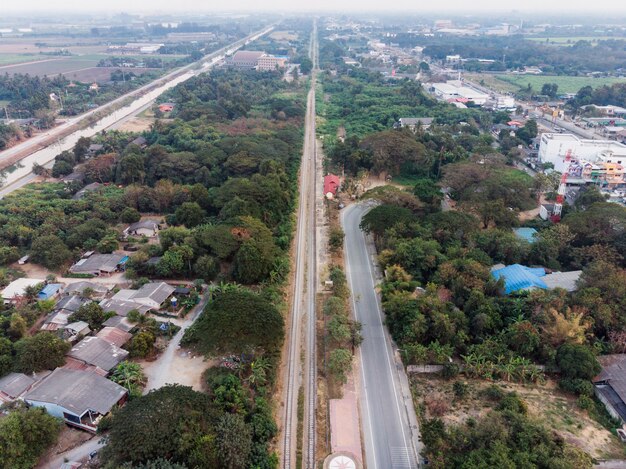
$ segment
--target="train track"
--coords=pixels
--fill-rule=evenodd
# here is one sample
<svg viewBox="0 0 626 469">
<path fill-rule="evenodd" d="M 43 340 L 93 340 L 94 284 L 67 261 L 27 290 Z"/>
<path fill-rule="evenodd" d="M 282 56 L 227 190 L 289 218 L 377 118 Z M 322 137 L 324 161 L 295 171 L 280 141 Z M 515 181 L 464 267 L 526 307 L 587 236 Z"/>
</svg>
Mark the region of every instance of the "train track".
<svg viewBox="0 0 626 469">
<path fill-rule="evenodd" d="M 315 465 L 316 376 L 315 325 L 316 320 L 315 299 L 317 276 L 317 266 L 315 212 L 316 186 L 315 176 L 316 162 L 315 135 L 315 80 L 317 57 L 317 34 L 315 23 L 308 52 L 314 64 L 314 68 L 311 74 L 311 85 L 307 98 L 304 145 L 301 165 L 298 221 L 296 232 L 295 280 L 291 310 L 291 324 L 287 363 L 286 394 L 283 439 L 283 449 L 282 468 L 289 469 L 296 466 L 295 448 L 297 444 L 298 412 L 298 396 L 302 385 L 304 393 L 304 401 L 302 455 L 302 468 L 313 469 Z M 302 334 L 300 329 L 305 326 L 304 341 L 304 370 L 301 366 Z"/>
</svg>

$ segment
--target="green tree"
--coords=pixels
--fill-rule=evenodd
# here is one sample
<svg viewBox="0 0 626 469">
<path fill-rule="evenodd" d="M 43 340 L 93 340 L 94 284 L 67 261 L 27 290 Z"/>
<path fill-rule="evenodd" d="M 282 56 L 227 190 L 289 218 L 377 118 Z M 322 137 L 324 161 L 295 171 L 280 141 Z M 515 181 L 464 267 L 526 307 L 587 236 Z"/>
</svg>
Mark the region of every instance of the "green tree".
<svg viewBox="0 0 626 469">
<path fill-rule="evenodd" d="M 109 378 L 116 383 L 122 386 L 128 390 L 131 396 L 136 397 L 140 396 L 143 388 L 146 382 L 146 377 L 140 364 L 132 362 L 123 361 L 113 370 Z"/>
<path fill-rule="evenodd" d="M 21 339 L 14 344 L 14 348 L 16 356 L 16 368 L 23 373 L 31 373 L 46 370 L 52 370 L 65 364 L 65 354 L 70 350 L 71 345 L 50 332 L 44 331 L 30 337 L 25 337 Z"/>
<path fill-rule="evenodd" d="M 227 469 L 243 469 L 247 467 L 247 461 L 252 445 L 252 436 L 250 427 L 246 425 L 241 415 L 225 413 L 220 418 L 216 427 L 216 439 L 217 455 L 220 462 L 220 467 Z"/>
<path fill-rule="evenodd" d="M 120 221 L 123 223 L 133 223 L 137 222 L 141 219 L 141 215 L 137 209 L 131 207 L 127 207 L 120 213 Z"/>
<path fill-rule="evenodd" d="M 175 212 L 177 222 L 184 225 L 188 228 L 192 228 L 202 223 L 202 222 L 206 216 L 206 213 L 198 203 L 194 202 L 184 202 Z"/>
<path fill-rule="evenodd" d="M 15 469 L 29 469 L 35 467 L 39 458 L 48 447 L 55 443 L 61 430 L 62 423 L 57 419 L 47 414 L 43 408 L 27 408 L 22 405 L 17 405 L 0 419 L 0 467 Z"/>
<path fill-rule="evenodd" d="M 70 251 L 64 243 L 58 236 L 52 235 L 48 235 L 39 237 L 33 241 L 31 248 L 31 256 L 33 261 L 42 265 L 50 269 L 58 269 L 71 259 L 72 255 Z"/>
<path fill-rule="evenodd" d="M 91 302 L 78 307 L 80 308 L 67 319 L 71 322 L 78 321 L 83 321 L 87 323 L 92 331 L 97 331 L 101 329 L 108 316 L 105 313 L 102 307 L 97 302 Z"/>
<path fill-rule="evenodd" d="M 332 350 L 329 356 L 328 364 L 328 368 L 331 374 L 339 381 L 345 383 L 347 379 L 347 374 L 350 369 L 352 361 L 352 355 L 350 351 L 339 347 L 338 349 Z"/>
<path fill-rule="evenodd" d="M 556 358 L 556 362 L 560 369 L 563 376 L 572 379 L 584 379 L 589 380 L 598 374 L 602 368 L 590 348 L 584 345 L 572 344 L 565 344 L 558 348 Z"/>
<path fill-rule="evenodd" d="M 134 335 L 129 344 L 128 348 L 131 357 L 142 358 L 147 357 L 152 354 L 154 350 L 154 346 L 156 339 L 155 335 L 148 331 L 141 331 Z"/>
</svg>

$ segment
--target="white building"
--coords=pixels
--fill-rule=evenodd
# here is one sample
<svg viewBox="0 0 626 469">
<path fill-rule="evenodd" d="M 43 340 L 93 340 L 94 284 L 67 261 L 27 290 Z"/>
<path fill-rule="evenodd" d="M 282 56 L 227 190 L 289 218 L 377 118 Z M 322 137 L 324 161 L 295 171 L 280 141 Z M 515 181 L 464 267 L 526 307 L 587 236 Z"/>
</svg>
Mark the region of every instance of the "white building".
<svg viewBox="0 0 626 469">
<path fill-rule="evenodd" d="M 586 161 L 593 164 L 598 162 L 607 163 L 626 164 L 626 145 L 615 141 L 582 139 L 572 134 L 544 133 L 541 137 L 541 141 L 538 154 L 539 160 L 543 163 L 548 162 L 554 164 L 554 169 L 561 173 L 567 170 L 565 162 L 565 158 L 568 152 L 571 151 L 571 157 L 579 161 Z"/>
<path fill-rule="evenodd" d="M 28 287 L 33 287 L 40 284 L 44 284 L 45 280 L 41 279 L 23 278 L 18 278 L 9 284 L 0 294 L 5 304 L 8 304 L 17 301 L 24 296 Z"/>
<path fill-rule="evenodd" d="M 445 83 L 433 83 L 429 85 L 435 95 L 441 99 L 448 101 L 451 100 L 461 99 L 471 101 L 477 105 L 482 106 L 490 99 L 489 95 L 464 85 L 462 81 L 449 81 Z"/>
</svg>

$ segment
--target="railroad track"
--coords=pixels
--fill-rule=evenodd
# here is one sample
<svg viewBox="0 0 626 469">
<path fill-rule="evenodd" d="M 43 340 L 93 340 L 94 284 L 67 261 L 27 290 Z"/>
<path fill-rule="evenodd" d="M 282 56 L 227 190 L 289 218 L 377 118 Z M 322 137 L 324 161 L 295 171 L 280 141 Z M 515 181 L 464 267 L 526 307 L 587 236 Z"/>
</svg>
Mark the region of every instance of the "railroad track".
<svg viewBox="0 0 626 469">
<path fill-rule="evenodd" d="M 290 469 L 296 465 L 295 448 L 297 444 L 298 414 L 298 395 L 302 386 L 304 393 L 304 401 L 302 455 L 302 468 L 313 469 L 315 465 L 316 432 L 315 428 L 316 414 L 316 329 L 315 297 L 317 278 L 317 266 L 315 212 L 316 186 L 315 109 L 315 80 L 317 57 L 317 34 L 315 23 L 308 52 L 314 64 L 314 68 L 311 74 L 311 85 L 307 98 L 304 145 L 301 165 L 298 221 L 296 232 L 296 252 L 293 303 L 291 307 L 291 326 L 288 352 L 282 465 L 283 469 Z M 304 337 L 304 370 L 301 366 L 301 337 Z M 305 331 L 302 335 L 301 327 L 305 327 Z"/>
</svg>

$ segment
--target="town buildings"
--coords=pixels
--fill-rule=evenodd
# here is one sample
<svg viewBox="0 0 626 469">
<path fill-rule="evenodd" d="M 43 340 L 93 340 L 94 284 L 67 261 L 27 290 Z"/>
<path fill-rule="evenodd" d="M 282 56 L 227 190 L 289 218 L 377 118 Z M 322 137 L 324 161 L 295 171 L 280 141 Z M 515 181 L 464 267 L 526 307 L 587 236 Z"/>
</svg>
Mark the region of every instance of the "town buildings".
<svg viewBox="0 0 626 469">
<path fill-rule="evenodd" d="M 283 57 L 279 57 L 260 51 L 237 51 L 227 62 L 227 64 L 233 67 L 241 69 L 255 69 L 261 71 L 269 71 L 286 67 L 287 59 Z"/>
</svg>

